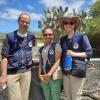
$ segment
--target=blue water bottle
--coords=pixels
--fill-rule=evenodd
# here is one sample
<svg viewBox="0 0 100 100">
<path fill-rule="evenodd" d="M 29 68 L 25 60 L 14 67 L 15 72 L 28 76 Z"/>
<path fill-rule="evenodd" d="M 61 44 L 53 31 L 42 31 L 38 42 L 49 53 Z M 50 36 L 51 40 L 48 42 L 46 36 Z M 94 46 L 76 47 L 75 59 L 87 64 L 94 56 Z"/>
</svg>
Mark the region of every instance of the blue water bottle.
<svg viewBox="0 0 100 100">
<path fill-rule="evenodd" d="M 66 54 L 65 59 L 64 69 L 70 71 L 72 68 L 72 56 L 67 55 Z"/>
</svg>

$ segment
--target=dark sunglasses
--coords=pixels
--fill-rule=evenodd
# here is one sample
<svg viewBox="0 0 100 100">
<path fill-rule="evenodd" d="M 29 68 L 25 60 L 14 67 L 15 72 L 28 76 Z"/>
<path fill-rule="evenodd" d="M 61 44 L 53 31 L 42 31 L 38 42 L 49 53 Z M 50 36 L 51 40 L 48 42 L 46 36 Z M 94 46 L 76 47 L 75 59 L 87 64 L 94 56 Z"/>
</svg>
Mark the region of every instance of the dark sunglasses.
<svg viewBox="0 0 100 100">
<path fill-rule="evenodd" d="M 52 36 L 54 34 L 42 34 L 45 36 Z"/>
<path fill-rule="evenodd" d="M 64 22 L 64 25 L 74 25 L 74 22 Z"/>
</svg>

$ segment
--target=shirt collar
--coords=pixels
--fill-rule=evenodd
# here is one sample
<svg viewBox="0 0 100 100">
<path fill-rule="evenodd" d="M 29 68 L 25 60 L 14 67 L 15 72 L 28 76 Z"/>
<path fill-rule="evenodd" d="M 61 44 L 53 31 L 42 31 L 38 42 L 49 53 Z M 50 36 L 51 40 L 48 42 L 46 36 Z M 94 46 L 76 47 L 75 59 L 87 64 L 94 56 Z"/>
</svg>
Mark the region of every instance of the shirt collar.
<svg viewBox="0 0 100 100">
<path fill-rule="evenodd" d="M 17 32 L 17 36 L 18 35 L 21 37 L 27 37 L 27 33 L 24 34 Z"/>
</svg>

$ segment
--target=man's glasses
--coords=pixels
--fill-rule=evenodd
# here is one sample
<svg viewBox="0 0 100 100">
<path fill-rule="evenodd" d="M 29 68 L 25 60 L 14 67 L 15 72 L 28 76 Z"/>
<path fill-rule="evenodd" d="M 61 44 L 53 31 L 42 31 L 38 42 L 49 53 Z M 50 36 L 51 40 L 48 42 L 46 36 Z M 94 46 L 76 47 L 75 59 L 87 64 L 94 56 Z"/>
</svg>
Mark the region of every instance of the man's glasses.
<svg viewBox="0 0 100 100">
<path fill-rule="evenodd" d="M 74 22 L 64 22 L 64 25 L 74 25 Z"/>
<path fill-rule="evenodd" d="M 45 36 L 52 36 L 54 34 L 42 34 Z"/>
</svg>

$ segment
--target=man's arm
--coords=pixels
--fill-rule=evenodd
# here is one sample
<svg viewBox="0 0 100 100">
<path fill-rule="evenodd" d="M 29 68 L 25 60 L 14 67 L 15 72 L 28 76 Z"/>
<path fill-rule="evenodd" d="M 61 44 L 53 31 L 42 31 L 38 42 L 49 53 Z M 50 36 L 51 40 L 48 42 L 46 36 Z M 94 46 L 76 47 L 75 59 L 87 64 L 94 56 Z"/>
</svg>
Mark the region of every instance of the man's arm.
<svg viewBox="0 0 100 100">
<path fill-rule="evenodd" d="M 0 85 L 2 86 L 7 80 L 7 65 L 8 61 L 7 58 L 3 58 L 1 62 L 1 69 L 2 73 L 0 79 Z"/>
<path fill-rule="evenodd" d="M 10 48 L 9 43 L 7 37 L 6 37 L 3 43 L 1 54 L 2 58 L 1 63 L 1 71 L 2 71 L 0 79 L 0 85 L 3 85 L 7 80 L 7 69 L 8 59 L 7 59 L 9 56 L 9 50 Z"/>
</svg>

